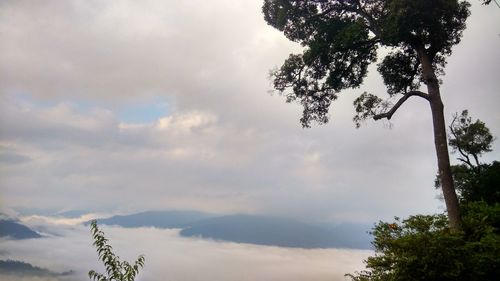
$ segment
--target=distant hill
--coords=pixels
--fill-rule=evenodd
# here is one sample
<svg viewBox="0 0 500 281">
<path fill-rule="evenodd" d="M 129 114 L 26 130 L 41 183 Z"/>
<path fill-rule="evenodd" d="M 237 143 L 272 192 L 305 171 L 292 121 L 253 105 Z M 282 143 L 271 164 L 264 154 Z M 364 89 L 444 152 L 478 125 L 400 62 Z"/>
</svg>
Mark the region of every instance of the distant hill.
<svg viewBox="0 0 500 281">
<path fill-rule="evenodd" d="M 5 274 L 12 275 L 25 276 L 48 277 L 61 276 L 65 276 L 70 275 L 74 273 L 73 271 L 69 271 L 61 273 L 56 273 L 44 268 L 37 267 L 25 262 L 12 260 L 0 260 L 0 275 Z"/>
<path fill-rule="evenodd" d="M 38 238 L 42 237 L 42 236 L 28 227 L 17 222 L 13 220 L 7 219 L 0 219 L 0 237 L 8 237 L 12 239 L 21 239 Z"/>
<path fill-rule="evenodd" d="M 288 219 L 246 215 L 233 215 L 229 216 L 211 218 L 198 222 L 192 226 L 182 230 L 181 235 L 187 237 L 198 237 L 242 243 L 288 247 L 311 248 L 344 248 L 367 249 L 371 248 L 370 243 L 370 237 L 367 233 L 370 227 L 358 225 L 338 225 L 334 226 L 324 225 L 314 225 Z"/>
<path fill-rule="evenodd" d="M 149 211 L 128 215 L 119 215 L 108 218 L 96 220 L 98 224 L 115 225 L 131 228 L 134 227 L 147 227 L 170 228 L 184 228 L 190 226 L 197 221 L 212 217 L 212 215 L 200 212 L 192 211 Z"/>
<path fill-rule="evenodd" d="M 310 224 L 294 220 L 274 217 L 246 215 L 216 216 L 204 213 L 191 211 L 152 211 L 128 215 L 114 216 L 109 218 L 97 220 L 98 224 L 115 225 L 129 228 L 140 227 L 175 228 L 182 228 L 180 235 L 186 237 L 198 237 L 242 243 L 287 247 L 310 248 L 338 248 L 371 249 L 371 238 L 367 232 L 371 227 L 367 225 L 344 224 L 340 225 L 317 224 Z"/>
</svg>

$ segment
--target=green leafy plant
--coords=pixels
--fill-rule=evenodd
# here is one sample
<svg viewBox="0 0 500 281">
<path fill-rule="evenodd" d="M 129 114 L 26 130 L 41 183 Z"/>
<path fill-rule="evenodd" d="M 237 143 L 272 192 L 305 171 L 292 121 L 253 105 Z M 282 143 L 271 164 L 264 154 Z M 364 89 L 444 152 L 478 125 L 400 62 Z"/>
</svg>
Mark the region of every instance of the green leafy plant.
<svg viewBox="0 0 500 281">
<path fill-rule="evenodd" d="M 500 203 L 490 206 L 483 202 L 473 202 L 462 207 L 463 219 L 463 227 L 461 231 L 450 231 L 445 215 L 416 215 L 404 220 L 397 218 L 392 222 L 378 222 L 373 231 L 374 239 L 375 255 L 370 257 L 365 261 L 367 269 L 363 271 L 346 275 L 354 281 L 374 281 L 378 280 L 407 281 L 428 280 L 445 281 L 460 280 L 481 281 L 496 280 L 500 274 L 500 235 L 499 231 L 500 217 Z"/>
<path fill-rule="evenodd" d="M 453 148 L 453 152 L 459 152 L 460 156 L 458 159 L 459 160 L 471 168 L 478 168 L 481 166 L 478 159 L 483 153 L 491 151 L 491 146 L 494 139 L 485 123 L 478 119 L 474 122 L 472 122 L 472 118 L 468 115 L 468 110 L 463 110 L 461 114 L 456 113 L 450 126 L 449 125 L 450 133 L 449 145 Z M 472 163 L 471 157 L 476 162 Z"/>
<path fill-rule="evenodd" d="M 484 153 L 491 152 L 492 143 L 495 139 L 488 128 L 485 123 L 478 119 L 475 122 L 469 115 L 467 110 L 463 110 L 461 114 L 455 113 L 449 129 L 450 133 L 449 138 L 449 144 L 452 148 L 454 152 L 459 154 L 457 160 L 461 161 L 461 164 L 451 166 L 452 175 L 458 195 L 459 200 L 461 204 L 477 201 L 483 201 L 491 205 L 500 202 L 500 162 L 494 161 L 489 164 L 480 162 L 479 159 Z M 441 187 L 440 177 L 436 177 L 435 184 L 436 188 Z"/>
<path fill-rule="evenodd" d="M 139 268 L 144 268 L 145 258 L 142 254 L 136 260 L 133 265 L 125 261 L 121 261 L 119 257 L 113 253 L 112 246 L 108 244 L 108 239 L 104 237 L 104 232 L 99 229 L 95 220 L 91 221 L 91 231 L 94 242 L 93 244 L 96 248 L 99 258 L 103 263 L 106 269 L 106 274 L 102 274 L 92 270 L 88 271 L 88 275 L 91 280 L 104 281 L 133 281 L 139 272 Z"/>
<path fill-rule="evenodd" d="M 480 169 L 474 169 L 462 164 L 460 165 L 453 165 L 452 170 L 453 176 L 458 193 L 460 204 L 477 201 L 483 201 L 493 206 L 496 202 L 500 202 L 500 162 L 494 160 L 492 163 L 486 164 L 481 164 Z"/>
<path fill-rule="evenodd" d="M 478 159 L 481 153 L 490 151 L 493 138 L 485 124 L 479 120 L 473 122 L 466 110 L 460 115 L 456 114 L 451 125 L 450 145 L 460 153 L 463 164 L 452 166 L 453 177 L 460 195 L 460 210 L 463 220 L 461 231 L 452 231 L 447 224 L 446 215 L 416 215 L 404 220 L 397 218 L 392 222 L 379 222 L 373 230 L 375 255 L 366 259 L 366 270 L 346 275 L 354 281 L 390 281 L 434 280 L 438 281 L 455 280 L 482 281 L 497 280 L 500 275 L 500 208 L 500 162 L 496 161 L 490 164 L 481 164 Z M 440 184 L 439 180 L 435 183 Z"/>
</svg>

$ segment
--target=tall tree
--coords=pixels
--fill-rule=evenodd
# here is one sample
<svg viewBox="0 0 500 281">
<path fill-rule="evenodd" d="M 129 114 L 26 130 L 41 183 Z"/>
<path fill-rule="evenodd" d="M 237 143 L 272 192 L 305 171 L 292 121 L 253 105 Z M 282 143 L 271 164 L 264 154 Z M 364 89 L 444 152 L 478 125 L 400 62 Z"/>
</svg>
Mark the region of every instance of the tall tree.
<svg viewBox="0 0 500 281">
<path fill-rule="evenodd" d="M 291 54 L 281 67 L 273 73 L 274 88 L 286 97 L 287 102 L 297 101 L 303 105 L 302 125 L 308 128 L 313 121 L 321 124 L 328 122 L 328 112 L 331 102 L 337 98 L 337 94 L 344 89 L 360 87 L 367 73 L 368 66 L 376 62 L 379 56 L 378 70 L 383 79 L 390 97 L 399 96 L 399 100 L 392 105 L 375 95 L 365 92 L 355 100 L 356 115 L 354 119 L 357 126 L 366 118 L 390 119 L 403 103 L 411 97 L 419 97 L 428 101 L 432 114 L 434 137 L 440 180 L 447 209 L 450 227 L 456 229 L 460 228 L 461 222 L 457 198 L 451 174 L 446 132 L 440 88 L 439 76 L 443 74 L 446 58 L 451 54 L 453 45 L 459 43 L 469 12 L 469 2 L 454 0 L 264 0 L 263 11 L 265 20 L 272 26 L 283 32 L 288 39 L 300 43 L 304 48 L 303 54 Z M 422 83 L 426 86 L 426 91 L 421 90 Z M 376 53 L 383 47 L 384 52 Z"/>
</svg>

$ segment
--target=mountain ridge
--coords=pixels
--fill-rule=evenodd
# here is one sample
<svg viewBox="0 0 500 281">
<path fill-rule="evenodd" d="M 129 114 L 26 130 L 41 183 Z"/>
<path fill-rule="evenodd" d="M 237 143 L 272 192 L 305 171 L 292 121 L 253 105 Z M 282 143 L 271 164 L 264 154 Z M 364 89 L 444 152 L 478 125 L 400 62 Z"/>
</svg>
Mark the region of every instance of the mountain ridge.
<svg viewBox="0 0 500 281">
<path fill-rule="evenodd" d="M 258 215 L 239 214 L 231 215 L 216 215 L 193 211 L 150 211 L 127 215 L 121 215 L 97 220 L 98 224 L 116 225 L 128 228 L 141 227 L 173 228 L 181 229 L 180 235 L 184 237 L 197 237 L 216 240 L 261 245 L 312 249 L 321 248 L 337 248 L 372 249 L 368 232 L 371 226 L 358 224 L 315 224 L 286 218 Z"/>
<path fill-rule="evenodd" d="M 152 226 L 160 228 L 184 228 L 197 221 L 214 216 L 206 213 L 195 211 L 146 211 L 127 215 L 117 215 L 106 218 L 96 219 L 98 224 L 117 225 L 130 228 L 133 227 L 145 227 Z M 90 222 L 86 222 L 88 225 Z"/>
<path fill-rule="evenodd" d="M 0 237 L 10 238 L 13 239 L 18 240 L 22 239 L 41 238 L 42 236 L 28 227 L 12 219 L 0 219 Z"/>
</svg>

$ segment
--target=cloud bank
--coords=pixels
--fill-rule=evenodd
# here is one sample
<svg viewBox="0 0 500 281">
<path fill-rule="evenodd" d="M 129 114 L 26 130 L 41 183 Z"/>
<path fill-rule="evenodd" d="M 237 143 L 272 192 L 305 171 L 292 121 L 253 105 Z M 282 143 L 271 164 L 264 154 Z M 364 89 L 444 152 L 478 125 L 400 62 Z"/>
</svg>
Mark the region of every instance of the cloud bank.
<svg viewBox="0 0 500 281">
<path fill-rule="evenodd" d="M 372 253 L 371 251 L 335 249 L 326 249 L 310 250 L 259 246 L 246 244 L 228 243 L 179 237 L 177 230 L 163 230 L 152 228 L 128 229 L 104 226 L 102 227 L 114 250 L 123 259 L 132 261 L 140 254 L 146 255 L 146 265 L 140 274 L 138 280 L 174 280 L 178 281 L 217 280 L 225 281 L 234 280 L 310 280 L 314 281 L 333 280 L 345 280 L 343 274 L 362 269 L 362 260 Z M 8 258 L 26 261 L 37 266 L 47 268 L 55 272 L 62 272 L 71 269 L 76 273 L 61 280 L 84 280 L 89 269 L 104 270 L 97 260 L 97 255 L 92 247 L 89 229 L 80 225 L 71 227 L 50 225 L 57 235 L 47 238 L 27 240 L 20 243 L 15 241 L 2 241 L 2 248 L 8 251 Z M 41 279 L 27 279 L 32 281 Z"/>
</svg>

